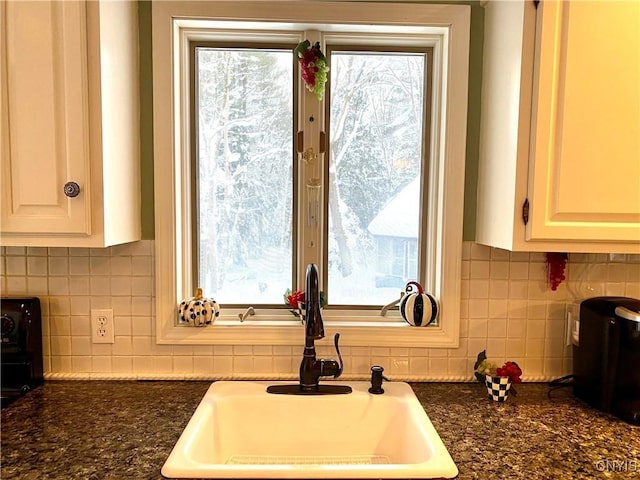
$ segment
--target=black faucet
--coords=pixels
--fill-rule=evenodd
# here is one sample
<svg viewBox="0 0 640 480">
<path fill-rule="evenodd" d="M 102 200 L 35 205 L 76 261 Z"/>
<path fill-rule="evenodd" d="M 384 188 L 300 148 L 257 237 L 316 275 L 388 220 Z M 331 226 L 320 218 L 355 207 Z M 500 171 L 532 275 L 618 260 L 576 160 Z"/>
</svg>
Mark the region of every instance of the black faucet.
<svg viewBox="0 0 640 480">
<path fill-rule="evenodd" d="M 339 361 L 316 358 L 315 340 L 324 338 L 324 327 L 320 309 L 321 303 L 317 268 L 315 264 L 309 264 L 306 271 L 305 312 L 305 345 L 303 357 L 300 367 L 300 386 L 303 391 L 310 391 L 318 389 L 320 377 L 327 376 L 339 377 L 343 370 L 343 363 L 338 344 L 340 333 L 335 333 L 334 342 Z"/>
<path fill-rule="evenodd" d="M 266 392 L 276 394 L 311 395 L 340 394 L 352 393 L 351 387 L 347 385 L 319 385 L 319 378 L 332 376 L 337 379 L 343 372 L 343 363 L 338 344 L 340 335 L 336 332 L 334 342 L 339 361 L 328 359 L 316 359 L 315 340 L 324 338 L 324 327 L 321 314 L 320 294 L 317 268 L 315 264 L 309 264 L 306 271 L 305 314 L 305 344 L 303 357 L 300 367 L 300 384 L 274 385 L 268 386 Z"/>
</svg>

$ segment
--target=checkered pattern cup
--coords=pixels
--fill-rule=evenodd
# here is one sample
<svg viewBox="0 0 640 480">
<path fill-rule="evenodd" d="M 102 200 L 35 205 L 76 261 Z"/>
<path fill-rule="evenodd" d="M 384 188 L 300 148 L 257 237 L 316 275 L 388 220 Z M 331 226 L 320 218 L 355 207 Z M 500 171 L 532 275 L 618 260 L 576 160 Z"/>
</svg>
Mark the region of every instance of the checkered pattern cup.
<svg viewBox="0 0 640 480">
<path fill-rule="evenodd" d="M 497 376 L 485 375 L 485 383 L 488 392 L 488 396 L 494 400 L 494 401 L 503 402 L 507 400 L 511 386 L 511 382 L 509 376 Z"/>
</svg>

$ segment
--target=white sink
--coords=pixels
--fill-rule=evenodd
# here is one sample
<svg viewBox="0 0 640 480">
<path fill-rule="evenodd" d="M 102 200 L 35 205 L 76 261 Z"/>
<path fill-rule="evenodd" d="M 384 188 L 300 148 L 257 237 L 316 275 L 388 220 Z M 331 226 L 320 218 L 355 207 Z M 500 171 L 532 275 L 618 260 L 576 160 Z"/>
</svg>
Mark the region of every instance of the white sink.
<svg viewBox="0 0 640 480">
<path fill-rule="evenodd" d="M 369 382 L 348 382 L 354 391 L 350 394 L 309 396 L 268 394 L 265 388 L 270 385 L 290 384 L 295 382 L 248 382 L 220 381 L 211 385 L 162 468 L 162 475 L 172 478 L 454 478 L 458 473 L 457 468 L 409 384 L 398 382 L 383 383 L 384 395 L 368 394 Z M 322 382 L 332 384 L 342 382 Z"/>
</svg>

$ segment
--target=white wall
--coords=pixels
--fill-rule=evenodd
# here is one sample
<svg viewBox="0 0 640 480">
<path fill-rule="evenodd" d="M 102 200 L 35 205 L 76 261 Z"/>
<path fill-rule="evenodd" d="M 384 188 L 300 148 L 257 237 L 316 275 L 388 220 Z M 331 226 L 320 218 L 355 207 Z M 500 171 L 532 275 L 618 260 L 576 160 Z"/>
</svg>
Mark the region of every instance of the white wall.
<svg viewBox="0 0 640 480">
<path fill-rule="evenodd" d="M 154 339 L 154 297 L 153 240 L 102 249 L 0 247 L 1 296 L 35 295 L 41 298 L 43 309 L 45 370 L 47 378 L 296 378 L 302 351 L 302 330 L 299 344 L 288 346 L 178 346 L 156 345 Z M 454 349 L 344 347 L 343 352 L 346 378 L 368 378 L 371 364 L 383 365 L 386 374 L 396 380 L 460 380 L 471 379 L 473 363 L 478 352 L 487 348 L 487 355 L 496 362 L 515 360 L 523 367 L 525 380 L 551 379 L 571 372 L 571 348 L 564 346 L 566 310 L 578 299 L 600 295 L 618 295 L 640 298 L 640 256 L 624 255 L 621 262 L 613 262 L 604 254 L 570 254 L 567 281 L 554 293 L 546 284 L 544 254 L 514 253 L 466 242 L 463 246 L 461 324 L 460 348 Z M 91 308 L 113 308 L 115 320 L 115 344 L 95 344 L 91 343 L 89 317 Z M 333 357 L 331 339 L 324 339 L 319 352 L 324 356 Z"/>
</svg>

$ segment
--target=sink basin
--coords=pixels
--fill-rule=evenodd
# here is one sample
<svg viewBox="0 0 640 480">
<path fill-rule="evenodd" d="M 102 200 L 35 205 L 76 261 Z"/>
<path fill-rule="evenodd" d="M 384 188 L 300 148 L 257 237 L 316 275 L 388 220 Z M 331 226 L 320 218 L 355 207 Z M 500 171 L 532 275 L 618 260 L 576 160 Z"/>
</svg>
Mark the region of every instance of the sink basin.
<svg viewBox="0 0 640 480">
<path fill-rule="evenodd" d="M 221 381 L 213 383 L 205 395 L 162 468 L 162 475 L 171 478 L 452 478 L 458 474 L 457 468 L 410 386 L 401 382 L 383 383 L 384 395 L 373 395 L 368 392 L 370 382 L 347 382 L 353 391 L 345 395 L 278 395 L 266 393 L 267 386 L 293 382 L 269 382 Z M 332 384 L 342 382 L 322 382 Z"/>
</svg>

